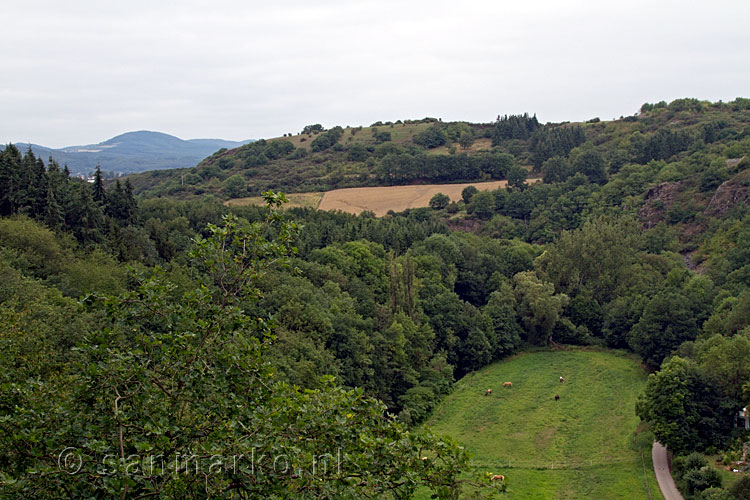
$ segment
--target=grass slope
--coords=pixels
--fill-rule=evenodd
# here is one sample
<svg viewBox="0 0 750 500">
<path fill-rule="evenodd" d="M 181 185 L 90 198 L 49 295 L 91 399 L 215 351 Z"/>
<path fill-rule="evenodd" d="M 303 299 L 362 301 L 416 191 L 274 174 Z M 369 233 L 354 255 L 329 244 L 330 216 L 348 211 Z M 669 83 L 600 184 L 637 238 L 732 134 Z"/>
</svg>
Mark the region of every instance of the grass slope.
<svg viewBox="0 0 750 500">
<path fill-rule="evenodd" d="M 646 373 L 631 358 L 614 352 L 571 349 L 563 351 L 541 351 L 524 353 L 469 375 L 458 382 L 454 391 L 438 408 L 427 424 L 437 432 L 451 435 L 472 453 L 474 464 L 494 474 L 504 474 L 508 480 L 508 497 L 519 499 L 613 499 L 662 498 L 651 466 L 649 437 L 644 433 L 636 440 L 633 435 L 640 420 L 634 415 L 634 402 L 646 383 Z M 513 387 L 504 389 L 502 383 L 512 381 Z M 645 461 L 646 475 L 640 453 L 642 447 Z M 488 388 L 493 390 L 492 396 L 483 395 Z M 559 383 L 559 376 L 564 376 L 565 383 Z M 554 401 L 555 394 L 559 394 L 560 400 Z"/>
</svg>

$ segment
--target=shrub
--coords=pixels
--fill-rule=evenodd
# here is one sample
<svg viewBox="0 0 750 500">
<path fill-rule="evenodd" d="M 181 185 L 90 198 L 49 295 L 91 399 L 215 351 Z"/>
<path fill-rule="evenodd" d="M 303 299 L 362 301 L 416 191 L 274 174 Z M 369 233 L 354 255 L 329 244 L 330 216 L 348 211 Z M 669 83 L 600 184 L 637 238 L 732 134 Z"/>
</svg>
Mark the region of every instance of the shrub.
<svg viewBox="0 0 750 500">
<path fill-rule="evenodd" d="M 325 130 L 321 124 L 315 124 L 311 125 L 308 125 L 304 127 L 301 133 L 301 134 L 305 134 L 309 135 L 313 133 L 317 133 L 325 131 Z"/>
<path fill-rule="evenodd" d="M 736 500 L 750 500 L 750 476 L 744 476 L 731 486 L 729 490 Z"/>
<path fill-rule="evenodd" d="M 343 129 L 339 126 L 338 126 L 320 135 L 313 140 L 311 144 L 311 148 L 313 152 L 318 152 L 323 151 L 335 145 L 343 134 Z"/>
<path fill-rule="evenodd" d="M 709 466 L 705 466 L 700 469 L 694 469 L 687 472 L 683 477 L 684 490 L 687 495 L 694 495 L 707 489 L 721 486 L 721 478 L 717 470 Z"/>
<path fill-rule="evenodd" d="M 450 197 L 442 193 L 437 193 L 429 200 L 429 206 L 432 208 L 437 210 L 446 208 L 450 202 Z"/>
<path fill-rule="evenodd" d="M 412 138 L 414 143 L 429 149 L 444 145 L 447 141 L 446 135 L 438 123 L 429 127 L 424 131 L 417 134 Z"/>
<path fill-rule="evenodd" d="M 681 479 L 688 471 L 700 469 L 708 465 L 707 459 L 700 453 L 695 452 L 688 455 L 676 456 L 672 462 L 672 470 L 676 479 Z"/>
<path fill-rule="evenodd" d="M 358 162 L 362 162 L 367 159 L 369 155 L 367 149 L 361 144 L 357 143 L 352 145 L 348 148 L 347 157 L 348 161 Z"/>
<path fill-rule="evenodd" d="M 438 398 L 430 387 L 420 386 L 416 386 L 411 388 L 400 398 L 400 402 L 404 409 L 399 417 L 403 421 L 408 424 L 419 423 L 429 414 L 435 405 Z"/>
<path fill-rule="evenodd" d="M 478 190 L 475 186 L 471 185 L 466 187 L 462 190 L 461 196 L 463 201 L 468 204 L 471 200 L 472 196 L 478 192 Z"/>
<path fill-rule="evenodd" d="M 305 148 L 299 147 L 301 148 L 297 148 L 291 156 L 291 159 L 299 159 L 303 158 L 307 156 L 307 151 Z"/>
<path fill-rule="evenodd" d="M 225 181 L 224 190 L 225 194 L 231 198 L 236 198 L 244 196 L 247 192 L 247 184 L 245 178 L 239 174 L 235 174 L 230 177 Z"/>
<path fill-rule="evenodd" d="M 43 225 L 24 216 L 18 216 L 0 220 L 0 248 L 5 247 L 2 257 L 3 262 L 12 263 L 13 267 L 40 279 L 44 279 L 57 273 L 66 259 L 66 253 L 53 232 Z"/>
<path fill-rule="evenodd" d="M 711 191 L 717 188 L 727 179 L 728 175 L 726 167 L 719 167 L 715 165 L 712 165 L 702 173 L 700 179 L 700 191 L 703 192 Z"/>
<path fill-rule="evenodd" d="M 675 204 L 666 212 L 666 221 L 670 224 L 675 224 L 681 222 L 690 222 L 694 220 L 699 210 L 699 209 L 692 201 L 684 204 Z"/>
<path fill-rule="evenodd" d="M 468 149 L 474 144 L 475 138 L 473 130 L 469 129 L 468 131 L 463 131 L 458 138 L 457 142 L 458 142 L 460 146 L 464 149 Z"/>
<path fill-rule="evenodd" d="M 713 487 L 702 491 L 697 497 L 700 500 L 734 500 L 735 497 L 732 495 L 730 491 L 721 488 Z"/>
<path fill-rule="evenodd" d="M 490 191 L 482 191 L 473 195 L 467 209 L 469 213 L 474 215 L 478 218 L 485 220 L 489 219 L 494 214 L 495 208 L 495 197 Z"/>
<path fill-rule="evenodd" d="M 377 131 L 379 132 L 373 133 L 373 137 L 374 137 L 376 143 L 381 143 L 391 141 L 391 133 L 388 131 Z"/>
</svg>

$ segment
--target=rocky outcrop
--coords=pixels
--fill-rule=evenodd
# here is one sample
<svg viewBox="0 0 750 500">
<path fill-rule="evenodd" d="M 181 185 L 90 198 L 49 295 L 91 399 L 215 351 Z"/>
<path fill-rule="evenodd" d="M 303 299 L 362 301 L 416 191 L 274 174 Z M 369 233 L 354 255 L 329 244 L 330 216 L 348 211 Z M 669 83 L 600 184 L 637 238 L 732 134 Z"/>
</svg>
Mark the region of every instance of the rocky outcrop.
<svg viewBox="0 0 750 500">
<path fill-rule="evenodd" d="M 666 211 L 671 207 L 682 188 L 682 182 L 664 182 L 653 187 L 647 192 L 644 204 L 639 211 L 639 219 L 644 229 L 648 229 L 654 227 L 665 218 Z"/>
<path fill-rule="evenodd" d="M 750 171 L 743 171 L 720 185 L 704 212 L 705 215 L 712 217 L 722 217 L 734 207 L 739 204 L 747 204 L 750 199 Z"/>
</svg>

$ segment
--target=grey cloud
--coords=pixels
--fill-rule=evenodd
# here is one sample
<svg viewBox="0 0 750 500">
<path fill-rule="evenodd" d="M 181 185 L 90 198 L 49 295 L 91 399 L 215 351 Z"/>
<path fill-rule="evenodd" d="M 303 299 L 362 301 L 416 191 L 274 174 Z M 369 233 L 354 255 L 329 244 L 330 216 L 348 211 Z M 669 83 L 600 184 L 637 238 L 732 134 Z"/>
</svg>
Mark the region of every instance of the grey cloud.
<svg viewBox="0 0 750 500">
<path fill-rule="evenodd" d="M 423 1 L 305 2 L 155 2 L 29 1 L 4 4 L 4 15 L 17 21 L 0 32 L 3 67 L 0 77 L 0 141 L 32 141 L 51 146 L 96 142 L 125 131 L 139 129 L 159 130 L 187 138 L 211 136 L 232 139 L 274 136 L 299 129 L 309 122 L 358 125 L 380 120 L 429 116 L 487 122 L 499 113 L 536 112 L 542 121 L 577 120 L 598 116 L 607 119 L 636 111 L 641 103 L 686 96 L 725 101 L 746 93 L 750 83 L 750 37 L 744 25 L 750 11 L 748 2 L 719 0 L 710 4 L 666 1 L 603 2 L 549 1 L 512 2 L 480 1 L 467 3 Z"/>
</svg>

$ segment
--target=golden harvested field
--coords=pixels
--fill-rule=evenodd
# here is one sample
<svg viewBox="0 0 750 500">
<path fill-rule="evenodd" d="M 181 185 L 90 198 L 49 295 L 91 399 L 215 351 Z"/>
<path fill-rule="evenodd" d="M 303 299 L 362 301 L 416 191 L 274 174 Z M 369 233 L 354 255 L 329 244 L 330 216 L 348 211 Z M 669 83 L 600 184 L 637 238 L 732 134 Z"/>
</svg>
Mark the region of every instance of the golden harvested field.
<svg viewBox="0 0 750 500">
<path fill-rule="evenodd" d="M 333 190 L 325 192 L 318 208 L 322 210 L 339 210 L 350 213 L 358 214 L 366 210 L 371 210 L 378 216 L 383 216 L 390 210 L 397 212 L 410 208 L 426 207 L 433 196 L 439 192 L 449 196 L 452 201 L 457 201 L 461 199 L 461 193 L 464 188 L 472 185 L 481 191 L 486 190 L 493 190 L 508 185 L 506 180 L 500 181 L 480 182 L 457 184 L 443 184 L 373 187 L 349 188 Z"/>
<path fill-rule="evenodd" d="M 293 208 L 300 207 L 317 208 L 323 196 L 323 192 L 311 192 L 307 193 L 290 193 L 286 195 L 290 203 L 284 204 L 285 208 Z M 259 197 L 251 197 L 230 199 L 225 202 L 225 205 L 232 206 L 265 205 L 264 198 L 257 196 Z"/>
<path fill-rule="evenodd" d="M 439 192 L 449 196 L 452 201 L 459 201 L 464 188 L 468 186 L 475 186 L 479 191 L 494 190 L 507 185 L 507 180 L 495 181 L 454 184 L 434 184 L 418 185 L 350 188 L 338 189 L 326 192 L 288 193 L 286 195 L 289 201 L 284 208 L 316 208 L 322 210 L 339 210 L 354 214 L 358 214 L 366 210 L 374 212 L 376 216 L 383 216 L 390 210 L 397 212 L 410 208 L 427 207 L 431 198 Z M 264 201 L 262 197 L 248 197 L 227 200 L 224 205 L 231 206 L 263 205 Z M 541 179 L 527 179 L 529 183 L 537 182 Z"/>
</svg>

